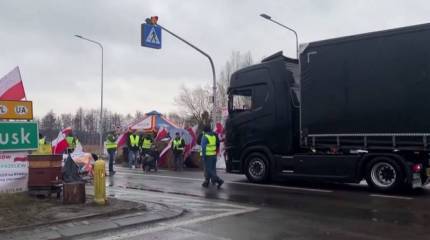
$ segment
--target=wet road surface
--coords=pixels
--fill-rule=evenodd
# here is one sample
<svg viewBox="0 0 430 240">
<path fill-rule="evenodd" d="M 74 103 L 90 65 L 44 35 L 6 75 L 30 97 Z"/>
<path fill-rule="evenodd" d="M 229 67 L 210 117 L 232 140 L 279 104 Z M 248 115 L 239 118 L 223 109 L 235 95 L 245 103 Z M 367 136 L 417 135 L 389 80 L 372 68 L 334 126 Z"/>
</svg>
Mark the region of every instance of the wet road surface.
<svg viewBox="0 0 430 240">
<path fill-rule="evenodd" d="M 174 205 L 187 209 L 187 214 L 181 218 L 143 228 L 128 229 L 124 231 L 91 238 L 94 239 L 288 239 L 430 239 L 430 209 L 430 189 L 425 189 L 392 195 L 381 194 L 370 191 L 365 184 L 345 184 L 290 182 L 262 185 L 247 183 L 245 176 L 220 173 L 226 182 L 220 190 L 215 187 L 205 189 L 201 187 L 203 173 L 194 171 L 180 172 L 161 171 L 157 173 L 144 174 L 142 171 L 119 168 L 117 174 L 108 178 L 109 182 L 108 192 L 116 197 L 137 201 L 143 199 Z"/>
</svg>

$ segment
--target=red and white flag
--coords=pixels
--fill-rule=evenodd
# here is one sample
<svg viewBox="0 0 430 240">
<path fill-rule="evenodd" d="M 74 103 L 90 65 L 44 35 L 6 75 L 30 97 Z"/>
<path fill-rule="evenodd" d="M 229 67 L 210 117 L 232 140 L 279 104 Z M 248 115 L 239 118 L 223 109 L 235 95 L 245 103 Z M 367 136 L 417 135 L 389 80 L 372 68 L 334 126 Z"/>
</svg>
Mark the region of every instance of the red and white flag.
<svg viewBox="0 0 430 240">
<path fill-rule="evenodd" d="M 6 75 L 0 79 L 0 100 L 21 100 L 26 97 L 24 88 L 20 72 L 18 67 L 15 67 L 13 70 Z"/>
<path fill-rule="evenodd" d="M 223 134 L 224 130 L 224 129 L 221 123 L 217 123 L 216 122 L 214 131 L 218 136 L 219 134 L 219 136 Z"/>
<path fill-rule="evenodd" d="M 162 165 L 166 164 L 167 160 L 168 153 L 171 148 L 171 147 L 173 140 L 172 138 L 167 145 L 161 152 L 159 155 L 158 165 Z"/>
<path fill-rule="evenodd" d="M 197 143 L 197 134 L 196 136 L 198 125 L 196 125 L 192 127 L 187 129 L 188 132 L 191 137 L 191 140 L 189 144 L 187 144 L 185 148 L 184 159 L 188 158 L 190 155 L 192 150 Z"/>
<path fill-rule="evenodd" d="M 159 129 L 155 138 L 155 141 L 159 141 L 164 138 L 166 138 L 168 134 L 168 130 L 167 129 L 163 127 L 164 128 Z"/>
<path fill-rule="evenodd" d="M 72 127 L 68 127 L 59 132 L 59 134 L 57 138 L 53 140 L 51 144 L 52 148 L 52 152 L 55 154 L 60 154 L 64 152 L 68 147 L 68 144 L 66 138 L 68 134 L 72 131 Z"/>
<path fill-rule="evenodd" d="M 116 144 L 117 142 L 117 148 L 119 148 L 126 144 L 127 140 L 127 136 L 128 136 L 127 132 L 120 134 L 118 138 L 117 139 Z"/>
</svg>

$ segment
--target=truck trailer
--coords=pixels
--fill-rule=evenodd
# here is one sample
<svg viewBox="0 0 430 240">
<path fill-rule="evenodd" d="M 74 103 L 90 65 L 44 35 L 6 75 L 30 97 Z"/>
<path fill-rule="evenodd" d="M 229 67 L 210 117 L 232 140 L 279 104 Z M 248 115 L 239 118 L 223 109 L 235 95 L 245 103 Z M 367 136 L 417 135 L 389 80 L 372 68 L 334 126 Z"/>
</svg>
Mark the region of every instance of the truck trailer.
<svg viewBox="0 0 430 240">
<path fill-rule="evenodd" d="M 250 181 L 259 183 L 283 177 L 357 183 L 365 179 L 370 187 L 382 191 L 421 187 L 428 183 L 430 172 L 429 144 L 430 138 L 430 23 L 301 44 L 299 60 L 286 57 L 280 52 L 264 59 L 258 64 L 241 69 L 232 74 L 228 91 L 229 100 L 228 107 L 229 113 L 225 130 L 226 170 L 231 173 L 245 174 Z"/>
</svg>

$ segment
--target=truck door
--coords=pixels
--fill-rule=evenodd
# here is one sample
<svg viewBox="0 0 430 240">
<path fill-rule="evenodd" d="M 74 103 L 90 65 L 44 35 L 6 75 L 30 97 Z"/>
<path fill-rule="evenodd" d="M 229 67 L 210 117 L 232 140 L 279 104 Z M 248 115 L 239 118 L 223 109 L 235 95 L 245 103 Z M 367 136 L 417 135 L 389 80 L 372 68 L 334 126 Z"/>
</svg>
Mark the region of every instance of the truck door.
<svg viewBox="0 0 430 240">
<path fill-rule="evenodd" d="M 235 74 L 232 78 L 229 90 L 229 116 L 226 123 L 226 144 L 235 152 L 233 158 L 238 160 L 243 149 L 252 145 L 266 145 L 268 130 L 273 125 L 274 117 L 273 97 L 272 95 L 269 71 L 267 68 L 257 68 Z"/>
</svg>

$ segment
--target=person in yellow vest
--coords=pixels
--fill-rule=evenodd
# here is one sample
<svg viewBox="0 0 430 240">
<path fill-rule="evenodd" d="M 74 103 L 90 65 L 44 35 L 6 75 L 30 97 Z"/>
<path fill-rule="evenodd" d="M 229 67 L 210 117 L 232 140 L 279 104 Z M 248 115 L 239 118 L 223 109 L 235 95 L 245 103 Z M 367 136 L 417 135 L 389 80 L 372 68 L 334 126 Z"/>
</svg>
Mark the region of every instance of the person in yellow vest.
<svg viewBox="0 0 430 240">
<path fill-rule="evenodd" d="M 139 152 L 140 136 L 137 134 L 135 129 L 133 129 L 129 136 L 127 143 L 128 143 L 128 148 L 129 160 L 128 164 L 129 168 L 135 168 L 136 166 L 136 161 L 139 156 Z"/>
<path fill-rule="evenodd" d="M 209 186 L 209 181 L 217 184 L 218 190 L 224 182 L 217 174 L 216 170 L 217 152 L 219 148 L 220 143 L 217 135 L 212 131 L 210 127 L 205 127 L 203 135 L 201 139 L 201 145 L 202 149 L 201 154 L 204 165 L 205 175 L 204 173 L 205 179 L 202 186 L 206 188 Z"/>
<path fill-rule="evenodd" d="M 40 132 L 39 134 L 39 145 L 45 145 L 46 144 L 46 140 L 45 136 L 43 136 Z"/>
<path fill-rule="evenodd" d="M 153 144 L 153 140 L 151 135 L 147 134 L 143 136 L 141 143 L 141 147 L 143 155 L 149 153 L 149 151 L 150 151 Z"/>
<path fill-rule="evenodd" d="M 113 168 L 113 164 L 114 162 L 115 156 L 117 149 L 117 142 L 116 144 L 117 137 L 115 133 L 115 132 L 111 131 L 107 136 L 106 143 L 105 141 L 107 151 L 109 156 L 109 175 L 112 176 L 116 173 L 115 172 Z"/>
<path fill-rule="evenodd" d="M 179 132 L 176 132 L 175 137 L 172 142 L 172 146 L 171 147 L 173 151 L 174 157 L 174 166 L 175 166 L 174 170 L 177 171 L 182 171 L 183 167 L 183 158 L 185 143 L 184 139 L 181 138 Z"/>
<path fill-rule="evenodd" d="M 142 164 L 142 168 L 146 167 L 144 166 L 145 164 L 143 160 L 145 159 L 146 155 L 150 153 L 151 148 L 153 144 L 152 136 L 149 134 L 142 134 L 140 142 L 140 160 Z"/>
<path fill-rule="evenodd" d="M 67 153 L 69 154 L 73 152 L 76 146 L 76 138 L 74 136 L 72 132 L 70 132 L 66 138 L 66 140 L 68 144 Z"/>
</svg>

